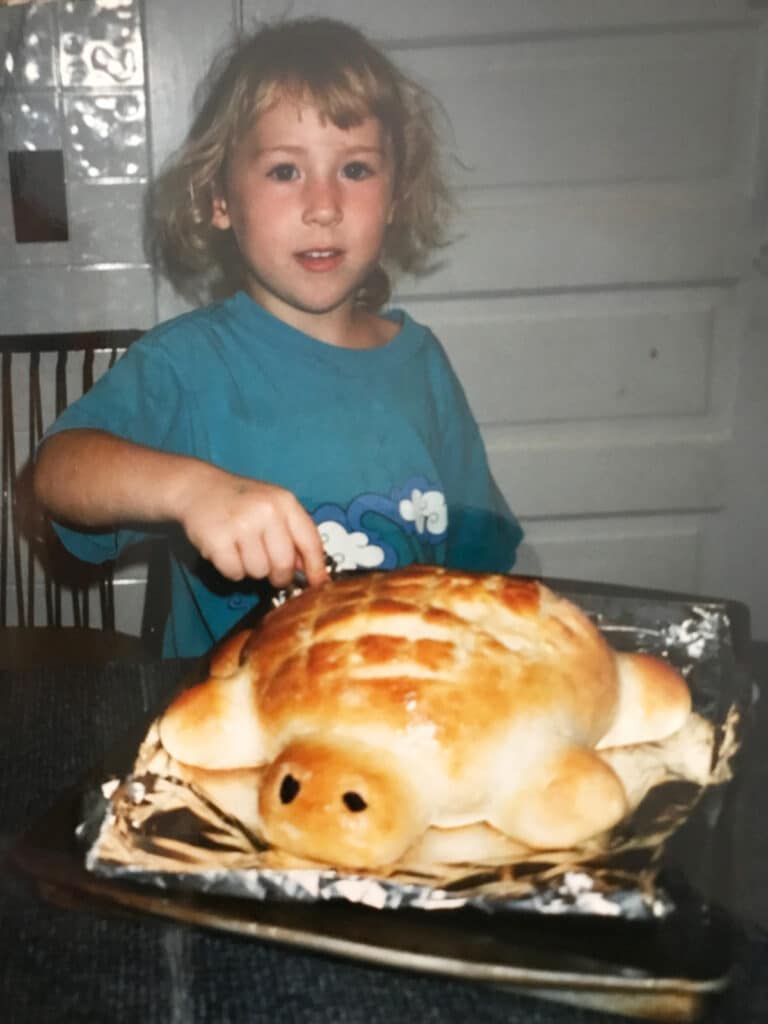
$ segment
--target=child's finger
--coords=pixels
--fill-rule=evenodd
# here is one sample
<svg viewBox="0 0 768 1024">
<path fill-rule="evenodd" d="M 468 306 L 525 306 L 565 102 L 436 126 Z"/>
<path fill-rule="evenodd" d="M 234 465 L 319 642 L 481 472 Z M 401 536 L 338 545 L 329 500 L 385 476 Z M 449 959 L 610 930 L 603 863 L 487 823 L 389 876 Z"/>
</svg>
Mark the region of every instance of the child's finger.
<svg viewBox="0 0 768 1024">
<path fill-rule="evenodd" d="M 302 567 L 308 582 L 312 585 L 321 583 L 327 579 L 327 570 L 323 545 L 317 527 L 309 516 L 305 515 L 292 522 L 293 536 L 296 550 L 300 557 Z"/>
<path fill-rule="evenodd" d="M 264 547 L 269 567 L 268 572 L 270 581 L 274 586 L 279 588 L 287 586 L 291 583 L 297 566 L 297 553 L 292 536 L 284 524 L 280 523 L 272 526 L 266 530 L 263 536 Z"/>
<path fill-rule="evenodd" d="M 212 564 L 221 575 L 233 581 L 241 581 L 246 574 L 244 568 L 242 558 L 236 544 L 229 542 L 204 545 L 199 548 L 201 555 Z"/>
<path fill-rule="evenodd" d="M 257 535 L 248 539 L 247 543 L 241 541 L 236 544 L 242 571 L 241 579 L 245 577 L 259 579 L 266 577 L 270 571 L 269 557 L 261 540 Z"/>
</svg>

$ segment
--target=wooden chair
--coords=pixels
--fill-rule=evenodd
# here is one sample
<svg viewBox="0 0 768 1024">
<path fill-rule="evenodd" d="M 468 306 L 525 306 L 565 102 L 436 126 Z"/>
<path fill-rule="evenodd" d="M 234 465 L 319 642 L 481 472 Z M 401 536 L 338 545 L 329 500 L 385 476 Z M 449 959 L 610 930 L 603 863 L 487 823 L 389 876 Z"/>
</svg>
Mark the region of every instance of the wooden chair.
<svg viewBox="0 0 768 1024">
<path fill-rule="evenodd" d="M 2 505 L 0 512 L 0 668 L 18 668 L 44 663 L 91 662 L 159 656 L 168 596 L 168 568 L 166 547 L 155 543 L 143 553 L 148 562 L 146 594 L 140 637 L 116 629 L 114 564 L 87 565 L 67 554 L 33 497 L 31 458 L 47 426 L 75 398 L 87 391 L 100 374 L 110 367 L 141 332 L 128 330 L 70 334 L 0 336 L 0 394 L 2 418 Z"/>
</svg>

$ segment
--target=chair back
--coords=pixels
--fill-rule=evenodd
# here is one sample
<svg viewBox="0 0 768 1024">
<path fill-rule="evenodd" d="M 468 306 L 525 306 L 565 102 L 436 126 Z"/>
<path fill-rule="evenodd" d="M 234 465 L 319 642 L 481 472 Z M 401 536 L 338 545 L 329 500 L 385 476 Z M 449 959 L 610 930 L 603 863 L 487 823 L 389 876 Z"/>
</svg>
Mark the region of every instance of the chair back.
<svg viewBox="0 0 768 1024">
<path fill-rule="evenodd" d="M 2 413 L 2 499 L 0 533 L 0 627 L 64 626 L 95 627 L 114 632 L 116 624 L 115 607 L 114 563 L 89 566 L 69 556 L 54 534 L 32 494 L 32 457 L 47 427 L 71 401 L 84 394 L 142 332 L 138 330 L 54 334 L 0 336 L 0 394 Z M 147 617 L 146 610 L 141 629 L 153 648 L 159 646 L 160 624 Z"/>
</svg>

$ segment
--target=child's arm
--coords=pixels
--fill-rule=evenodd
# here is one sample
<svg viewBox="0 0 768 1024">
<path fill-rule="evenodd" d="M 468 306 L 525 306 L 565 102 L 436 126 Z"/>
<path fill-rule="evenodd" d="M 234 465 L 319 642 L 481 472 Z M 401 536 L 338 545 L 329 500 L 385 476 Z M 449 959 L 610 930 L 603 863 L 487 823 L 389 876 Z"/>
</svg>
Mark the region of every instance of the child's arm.
<svg viewBox="0 0 768 1024">
<path fill-rule="evenodd" d="M 144 447 L 100 430 L 72 429 L 50 436 L 39 449 L 35 471 L 35 495 L 53 518 L 80 527 L 96 528 L 130 522 L 179 522 L 193 546 L 226 577 L 233 580 L 268 577 L 275 586 L 287 586 L 297 568 L 302 568 L 311 584 L 326 579 L 323 545 L 314 522 L 291 492 L 275 485 L 231 474 L 205 461 Z"/>
</svg>

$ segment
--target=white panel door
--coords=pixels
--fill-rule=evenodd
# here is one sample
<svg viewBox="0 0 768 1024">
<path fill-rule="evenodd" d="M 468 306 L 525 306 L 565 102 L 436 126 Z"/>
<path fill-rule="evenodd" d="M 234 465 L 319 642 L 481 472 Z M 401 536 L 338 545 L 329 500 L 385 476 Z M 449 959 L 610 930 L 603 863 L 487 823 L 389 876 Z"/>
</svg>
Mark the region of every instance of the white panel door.
<svg viewBox="0 0 768 1024">
<path fill-rule="evenodd" d="M 528 534 L 518 567 L 524 571 L 734 596 L 751 604 L 755 635 L 768 638 L 767 550 L 768 464 L 762 441 L 768 434 L 768 373 L 763 351 L 768 304 L 764 280 L 754 268 L 765 225 L 766 138 L 764 134 L 766 33 L 758 2 L 719 0 L 467 0 L 355 0 L 294 1 L 289 13 L 334 15 L 360 25 L 439 98 L 450 118 L 442 127 L 455 160 L 454 177 L 461 208 L 452 243 L 427 277 L 399 282 L 397 299 L 441 336 L 464 383 L 484 432 L 498 480 Z M 180 140 L 191 109 L 192 87 L 223 40 L 261 19 L 285 14 L 284 0 L 236 0 L 217 6 L 205 0 L 166 0 L 146 7 L 153 138 L 157 162 Z M 159 284 L 162 316 L 182 310 L 180 300 Z"/>
</svg>

